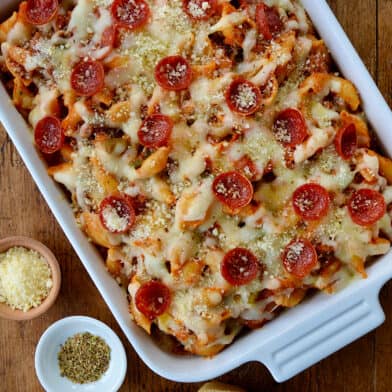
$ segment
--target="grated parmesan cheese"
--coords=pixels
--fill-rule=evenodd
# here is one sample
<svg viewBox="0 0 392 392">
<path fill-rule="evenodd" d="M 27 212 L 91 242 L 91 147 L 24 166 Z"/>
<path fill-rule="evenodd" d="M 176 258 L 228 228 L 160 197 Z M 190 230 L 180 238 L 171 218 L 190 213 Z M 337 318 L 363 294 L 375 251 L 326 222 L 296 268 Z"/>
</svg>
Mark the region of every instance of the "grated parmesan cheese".
<svg viewBox="0 0 392 392">
<path fill-rule="evenodd" d="M 34 307 L 38 307 L 48 295 L 53 283 L 52 281 L 50 268 L 46 260 L 36 251 L 20 247 L 14 247 L 9 249 L 4 253 L 0 254 L 0 302 L 6 303 L 13 309 L 18 309 L 25 312 Z"/>
<path fill-rule="evenodd" d="M 289 131 L 287 121 L 278 119 L 275 123 L 274 126 L 274 131 L 276 139 L 280 142 L 290 144 L 291 142 L 292 137 Z"/>
<path fill-rule="evenodd" d="M 201 18 L 206 16 L 206 11 L 210 8 L 211 8 L 210 4 L 206 1 L 202 2 L 201 5 L 198 1 L 192 0 L 188 3 L 188 10 L 191 15 L 196 18 Z"/>
<path fill-rule="evenodd" d="M 290 246 L 288 251 L 286 255 L 286 257 L 290 264 L 285 268 L 289 267 L 289 272 L 291 272 L 291 263 L 295 264 L 299 261 L 300 257 L 303 252 L 305 247 L 303 243 L 299 241 L 297 241 Z"/>
<path fill-rule="evenodd" d="M 246 110 L 251 108 L 256 105 L 257 99 L 256 94 L 250 86 L 246 84 L 240 84 L 238 88 L 237 94 L 234 97 L 235 102 L 240 109 Z"/>
<path fill-rule="evenodd" d="M 127 227 L 129 223 L 129 218 L 126 216 L 122 216 L 120 215 L 121 211 L 120 211 L 116 208 L 109 205 L 108 206 L 104 208 L 102 213 L 105 221 L 105 223 L 108 229 L 113 232 L 119 232 L 124 231 Z"/>
</svg>

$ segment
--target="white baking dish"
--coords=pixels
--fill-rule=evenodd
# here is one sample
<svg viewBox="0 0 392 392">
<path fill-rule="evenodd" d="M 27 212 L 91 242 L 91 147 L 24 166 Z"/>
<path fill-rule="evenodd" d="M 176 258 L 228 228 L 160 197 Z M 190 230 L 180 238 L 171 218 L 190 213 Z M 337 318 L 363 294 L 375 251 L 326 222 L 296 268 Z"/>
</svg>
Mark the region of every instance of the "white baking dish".
<svg viewBox="0 0 392 392">
<path fill-rule="evenodd" d="M 379 291 L 383 284 L 392 277 L 392 254 L 385 255 L 368 268 L 369 279 L 359 281 L 333 296 L 318 294 L 295 308 L 287 311 L 261 329 L 242 336 L 226 349 L 210 360 L 194 356 L 176 356 L 163 351 L 145 332 L 130 320 L 126 295 L 106 271 L 100 256 L 76 225 L 72 211 L 62 191 L 47 174 L 45 165 L 39 157 L 32 143 L 32 137 L 22 117 L 13 106 L 4 88 L 0 84 L 0 119 L 51 209 L 128 339 L 141 358 L 153 371 L 166 378 L 177 381 L 188 382 L 200 381 L 216 377 L 248 361 L 259 361 L 266 365 L 277 381 L 284 381 L 298 373 L 375 328 L 383 322 L 384 315 L 378 300 Z M 303 4 L 320 34 L 326 42 L 343 74 L 354 82 L 361 94 L 365 111 L 369 120 L 382 142 L 388 155 L 392 156 L 392 140 L 389 135 L 392 122 L 392 113 L 348 39 L 329 8 L 325 0 L 303 0 Z M 4 17 L 12 7 L 16 8 L 19 0 L 1 0 L 0 15 Z"/>
</svg>

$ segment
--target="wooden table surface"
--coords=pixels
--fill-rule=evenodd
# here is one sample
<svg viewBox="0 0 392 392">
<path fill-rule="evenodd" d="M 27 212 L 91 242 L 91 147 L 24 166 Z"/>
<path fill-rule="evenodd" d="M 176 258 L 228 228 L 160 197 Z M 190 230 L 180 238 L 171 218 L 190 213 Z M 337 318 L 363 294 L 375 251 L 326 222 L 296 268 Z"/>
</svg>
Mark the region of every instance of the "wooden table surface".
<svg viewBox="0 0 392 392">
<path fill-rule="evenodd" d="M 0 392 L 33 392 L 42 390 L 35 374 L 34 365 L 34 351 L 39 338 L 46 328 L 58 319 L 73 315 L 86 315 L 102 320 L 115 330 L 122 340 L 128 353 L 128 374 L 121 391 L 141 392 L 182 391 L 186 392 L 197 391 L 199 384 L 181 384 L 168 381 L 156 375 L 139 359 L 117 324 L 51 213 L 6 134 L 0 125 L 0 238 L 10 235 L 24 235 L 33 237 L 47 244 L 57 256 L 61 264 L 63 281 L 60 295 L 56 303 L 47 314 L 35 320 L 27 322 L 0 321 Z M 392 391 L 392 283 L 388 283 L 381 291 L 381 302 L 386 314 L 386 321 L 381 327 L 285 383 L 277 384 L 265 368 L 260 363 L 249 363 L 221 377 L 221 381 L 237 384 L 250 391 L 331 392 Z M 392 58 L 392 0 L 330 0 L 329 2 L 390 105 L 392 101 L 392 76 L 391 72 Z"/>
</svg>

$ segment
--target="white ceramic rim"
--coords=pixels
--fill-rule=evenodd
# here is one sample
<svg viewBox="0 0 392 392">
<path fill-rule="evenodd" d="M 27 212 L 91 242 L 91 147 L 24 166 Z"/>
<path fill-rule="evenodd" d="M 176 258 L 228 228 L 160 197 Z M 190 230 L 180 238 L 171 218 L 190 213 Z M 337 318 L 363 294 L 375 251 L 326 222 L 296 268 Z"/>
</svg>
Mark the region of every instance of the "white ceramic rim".
<svg viewBox="0 0 392 392">
<path fill-rule="evenodd" d="M 71 208 L 60 189 L 47 174 L 45 166 L 33 146 L 32 137 L 24 120 L 14 107 L 4 88 L 0 84 L 0 119 L 57 220 L 128 339 L 142 360 L 156 373 L 171 380 L 185 382 L 196 382 L 214 378 L 249 361 L 257 361 L 266 365 L 275 379 L 280 382 L 290 378 L 378 326 L 382 323 L 385 317 L 378 300 L 378 293 L 383 284 L 392 277 L 392 257 L 390 252 L 367 269 L 368 279 L 356 282 L 330 298 L 321 293 L 305 301 L 295 308 L 286 311 L 262 328 L 239 338 L 233 344 L 211 359 L 206 359 L 193 356 L 178 356 L 165 352 L 143 331 L 132 322 L 129 316 L 126 295 L 106 271 L 97 251 L 81 232 L 75 222 Z M 384 146 L 388 155 L 392 156 L 392 140 L 389 127 L 392 122 L 392 113 L 359 57 L 325 0 L 301 0 L 321 36 L 327 44 L 343 75 L 353 81 L 361 94 L 365 113 Z M 18 4 L 19 0 L 3 0 L 0 6 L 0 15 Z"/>
<path fill-rule="evenodd" d="M 40 338 L 35 351 L 35 367 L 37 376 L 43 388 L 48 392 L 64 392 L 66 391 L 53 390 L 48 382 L 48 378 L 43 368 L 42 363 L 46 360 L 45 355 L 45 348 L 50 342 L 51 336 L 60 330 L 67 331 L 67 328 L 72 328 L 77 324 L 77 331 L 83 333 L 93 326 L 99 331 L 103 332 L 109 336 L 111 340 L 105 340 L 111 349 L 115 348 L 117 354 L 115 358 L 111 357 L 111 362 L 115 363 L 116 368 L 119 369 L 119 377 L 116 382 L 110 387 L 113 389 L 105 389 L 105 392 L 115 392 L 119 390 L 124 381 L 127 371 L 127 356 L 123 344 L 115 332 L 108 326 L 104 323 L 94 318 L 83 316 L 71 316 L 59 320 L 47 328 Z M 99 386 L 99 380 L 95 383 L 85 384 L 84 389 L 96 390 L 95 386 Z M 70 337 L 76 332 L 72 332 L 66 336 Z M 76 383 L 74 387 L 77 391 L 79 387 Z M 100 336 L 99 332 L 94 332 L 94 334 Z"/>
</svg>

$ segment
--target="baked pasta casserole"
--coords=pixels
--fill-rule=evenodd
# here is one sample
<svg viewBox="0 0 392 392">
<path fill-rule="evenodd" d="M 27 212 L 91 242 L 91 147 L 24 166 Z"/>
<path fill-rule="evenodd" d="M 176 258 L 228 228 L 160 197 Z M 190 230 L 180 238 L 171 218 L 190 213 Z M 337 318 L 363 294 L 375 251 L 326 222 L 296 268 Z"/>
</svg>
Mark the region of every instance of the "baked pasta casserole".
<svg viewBox="0 0 392 392">
<path fill-rule="evenodd" d="M 310 289 L 332 293 L 358 278 L 366 278 L 365 264 L 371 257 L 388 252 L 391 239 L 392 161 L 376 152 L 374 138 L 370 135 L 355 86 L 337 73 L 324 42 L 319 39 L 299 0 L 29 0 L 21 2 L 18 11 L 0 25 L 2 78 L 16 106 L 32 127 L 36 147 L 48 164 L 48 173 L 69 191 L 75 216 L 81 228 L 104 254 L 108 271 L 128 290 L 131 316 L 148 334 L 154 329 L 174 337 L 186 351 L 208 357 L 222 350 L 244 327 L 257 328 L 272 319 L 280 309 L 297 305 Z"/>
</svg>

